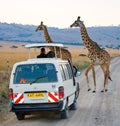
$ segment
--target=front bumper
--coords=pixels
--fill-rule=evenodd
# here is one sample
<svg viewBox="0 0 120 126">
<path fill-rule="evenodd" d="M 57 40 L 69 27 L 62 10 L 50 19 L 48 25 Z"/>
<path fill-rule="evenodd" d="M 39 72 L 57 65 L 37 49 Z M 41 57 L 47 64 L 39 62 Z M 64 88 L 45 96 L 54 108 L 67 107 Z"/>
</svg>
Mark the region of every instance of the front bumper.
<svg viewBox="0 0 120 126">
<path fill-rule="evenodd" d="M 54 111 L 55 110 L 60 111 L 62 109 L 63 105 L 63 101 L 59 101 L 61 102 L 53 103 L 33 103 L 29 104 L 31 103 L 27 104 L 29 103 L 21 104 L 12 104 L 12 108 L 11 111 L 14 112 L 30 112 L 45 111 Z"/>
</svg>

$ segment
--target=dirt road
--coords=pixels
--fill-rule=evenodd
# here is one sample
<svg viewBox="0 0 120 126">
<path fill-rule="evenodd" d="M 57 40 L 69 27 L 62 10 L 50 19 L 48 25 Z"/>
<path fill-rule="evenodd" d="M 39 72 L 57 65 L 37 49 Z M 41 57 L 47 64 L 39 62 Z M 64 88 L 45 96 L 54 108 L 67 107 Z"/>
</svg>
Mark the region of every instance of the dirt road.
<svg viewBox="0 0 120 126">
<path fill-rule="evenodd" d="M 100 92 L 102 88 L 103 84 L 103 74 L 99 67 L 98 66 L 95 68 L 96 72 L 97 88 L 97 89 L 96 93 L 88 92 L 87 91 L 87 86 L 84 74 L 84 71 L 82 74 L 79 78 L 80 82 L 80 88 L 81 90 L 78 101 L 78 109 L 75 111 L 69 111 L 69 118 L 67 119 L 63 119 L 63 120 L 59 118 L 59 114 L 51 113 L 52 112 L 47 113 L 45 112 L 41 114 L 34 115 L 30 115 L 26 117 L 26 119 L 22 121 L 18 121 L 15 116 L 11 117 L 11 120 L 8 121 L 3 124 L 0 124 L 0 126 L 25 126 L 71 126 L 120 126 L 120 57 L 118 57 L 111 61 L 111 65 L 110 69 L 111 73 L 111 78 L 113 79 L 112 83 L 111 81 L 109 81 L 108 92 L 104 93 L 102 93 Z M 90 84 L 93 85 L 93 80 L 91 77 L 91 72 L 89 75 L 90 80 Z"/>
</svg>

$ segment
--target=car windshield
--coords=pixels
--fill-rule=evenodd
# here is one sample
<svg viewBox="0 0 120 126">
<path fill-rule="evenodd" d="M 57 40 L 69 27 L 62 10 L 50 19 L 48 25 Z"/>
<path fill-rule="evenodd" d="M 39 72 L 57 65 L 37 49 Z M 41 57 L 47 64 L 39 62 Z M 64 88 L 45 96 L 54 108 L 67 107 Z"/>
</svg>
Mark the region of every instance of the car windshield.
<svg viewBox="0 0 120 126">
<path fill-rule="evenodd" d="M 53 82 L 57 82 L 57 77 L 56 70 L 53 64 L 49 63 L 44 63 L 46 64 L 31 64 L 21 65 L 17 66 L 14 74 L 14 82 L 12 83 L 17 84 L 25 84 L 40 83 L 46 83 Z"/>
</svg>

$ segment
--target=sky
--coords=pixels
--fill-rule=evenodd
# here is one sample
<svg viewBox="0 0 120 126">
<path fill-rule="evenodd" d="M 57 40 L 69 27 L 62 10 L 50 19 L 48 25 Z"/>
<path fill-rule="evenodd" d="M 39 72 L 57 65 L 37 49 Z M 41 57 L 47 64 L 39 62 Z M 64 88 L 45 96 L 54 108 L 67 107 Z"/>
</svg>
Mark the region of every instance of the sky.
<svg viewBox="0 0 120 126">
<path fill-rule="evenodd" d="M 80 16 L 86 26 L 86 27 L 97 26 L 112 26 L 120 25 L 120 0 L 0 0 L 0 22 L 15 23 L 20 24 L 39 25 L 41 21 L 43 21 L 45 25 L 49 26 L 50 27 L 67 28 L 76 20 L 78 16 Z"/>
</svg>

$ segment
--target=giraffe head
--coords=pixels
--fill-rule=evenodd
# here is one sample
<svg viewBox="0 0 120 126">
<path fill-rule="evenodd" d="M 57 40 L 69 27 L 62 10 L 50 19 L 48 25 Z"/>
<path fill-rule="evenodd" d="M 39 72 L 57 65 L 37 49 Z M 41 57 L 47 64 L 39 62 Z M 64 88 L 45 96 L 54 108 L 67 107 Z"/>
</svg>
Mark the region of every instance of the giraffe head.
<svg viewBox="0 0 120 126">
<path fill-rule="evenodd" d="M 78 16 L 77 20 L 75 20 L 73 24 L 70 25 L 70 27 L 80 27 L 81 25 L 82 23 L 83 25 L 83 21 L 80 20 L 80 16 Z"/>
<path fill-rule="evenodd" d="M 36 31 L 43 30 L 44 29 L 44 25 L 42 21 L 41 21 L 40 25 L 37 27 L 35 31 L 38 32 Z"/>
</svg>

